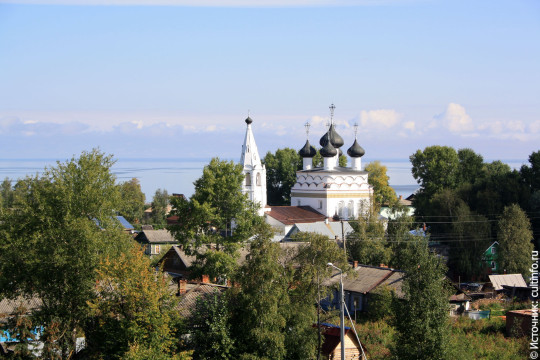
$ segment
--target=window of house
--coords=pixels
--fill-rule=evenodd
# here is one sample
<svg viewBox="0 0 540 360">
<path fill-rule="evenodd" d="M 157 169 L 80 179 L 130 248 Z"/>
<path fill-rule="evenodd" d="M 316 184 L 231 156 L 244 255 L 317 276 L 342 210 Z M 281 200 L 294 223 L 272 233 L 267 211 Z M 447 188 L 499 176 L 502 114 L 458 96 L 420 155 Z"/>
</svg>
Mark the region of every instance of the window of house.
<svg viewBox="0 0 540 360">
<path fill-rule="evenodd" d="M 259 173 L 257 173 L 256 180 L 256 184 L 257 186 L 261 186 L 261 174 Z"/>
<path fill-rule="evenodd" d="M 159 254 L 160 252 L 160 245 L 155 245 L 154 248 L 154 252 L 155 254 Z"/>
<path fill-rule="evenodd" d="M 496 270 L 496 265 L 495 261 L 491 261 L 491 266 L 492 270 Z"/>
<path fill-rule="evenodd" d="M 301 206 L 301 201 L 299 198 L 297 201 L 297 206 Z"/>
<path fill-rule="evenodd" d="M 494 254 L 496 253 L 496 250 L 494 246 L 491 248 L 491 253 Z"/>
<path fill-rule="evenodd" d="M 251 174 L 249 173 L 248 172 L 245 176 L 245 182 L 246 186 L 251 186 Z"/>
<path fill-rule="evenodd" d="M 319 200 L 318 203 L 318 209 L 322 209 L 323 205 L 323 201 L 321 200 Z"/>
</svg>

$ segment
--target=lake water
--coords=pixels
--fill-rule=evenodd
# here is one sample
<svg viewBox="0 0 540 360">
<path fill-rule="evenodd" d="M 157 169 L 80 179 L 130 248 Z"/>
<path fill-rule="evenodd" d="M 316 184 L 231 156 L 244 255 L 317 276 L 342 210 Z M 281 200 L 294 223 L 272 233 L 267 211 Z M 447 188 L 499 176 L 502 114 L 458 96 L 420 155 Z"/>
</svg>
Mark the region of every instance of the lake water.
<svg viewBox="0 0 540 360">
<path fill-rule="evenodd" d="M 188 197 L 192 195 L 194 190 L 193 182 L 201 176 L 203 168 L 211 159 L 173 159 L 169 158 L 155 159 L 144 158 L 136 159 L 118 159 L 112 170 L 117 177 L 119 181 L 126 181 L 132 178 L 138 178 L 141 184 L 142 189 L 146 196 L 147 201 L 151 201 L 153 195 L 158 188 L 165 189 L 170 193 L 181 193 Z M 417 190 L 418 186 L 412 176 L 410 163 L 408 159 L 392 159 L 386 161 L 384 159 L 380 162 L 387 167 L 391 185 L 399 196 L 408 197 Z M 50 167 L 56 165 L 56 159 L 39 159 L 0 159 L 0 180 L 6 177 L 14 180 L 42 172 L 45 167 Z M 519 168 L 523 163 L 509 160 L 508 165 L 514 168 Z M 364 166 L 369 162 L 364 162 Z"/>
</svg>

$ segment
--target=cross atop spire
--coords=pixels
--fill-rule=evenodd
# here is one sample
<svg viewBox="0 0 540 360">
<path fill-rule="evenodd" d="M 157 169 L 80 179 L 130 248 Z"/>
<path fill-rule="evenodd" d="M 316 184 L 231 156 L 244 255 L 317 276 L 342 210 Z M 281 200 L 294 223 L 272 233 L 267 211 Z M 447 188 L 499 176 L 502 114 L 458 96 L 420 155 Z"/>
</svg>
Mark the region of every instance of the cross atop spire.
<svg viewBox="0 0 540 360">
<path fill-rule="evenodd" d="M 309 139 L 309 131 L 311 124 L 310 126 L 309 122 L 306 122 L 304 125 L 304 126 L 306 130 L 306 138 Z"/>
<path fill-rule="evenodd" d="M 333 124 L 333 119 L 335 107 L 336 106 L 332 103 L 329 107 L 330 111 L 330 124 Z"/>
<path fill-rule="evenodd" d="M 355 123 L 354 126 L 355 139 L 357 139 L 358 125 L 359 127 L 358 123 Z"/>
</svg>

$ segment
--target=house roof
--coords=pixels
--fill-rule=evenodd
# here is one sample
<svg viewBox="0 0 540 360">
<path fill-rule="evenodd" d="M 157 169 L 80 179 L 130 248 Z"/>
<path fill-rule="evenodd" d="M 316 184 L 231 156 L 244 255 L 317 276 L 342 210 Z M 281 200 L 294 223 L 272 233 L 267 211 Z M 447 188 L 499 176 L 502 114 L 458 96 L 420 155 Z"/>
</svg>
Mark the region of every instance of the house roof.
<svg viewBox="0 0 540 360">
<path fill-rule="evenodd" d="M 205 283 L 200 283 L 195 286 L 186 292 L 185 295 L 181 296 L 180 300 L 177 306 L 179 313 L 184 317 L 189 317 L 195 308 L 196 302 L 198 298 L 206 294 L 211 294 L 215 292 L 222 292 L 228 288 L 227 286 L 218 285 Z"/>
<path fill-rule="evenodd" d="M 342 239 L 342 231 L 340 222 L 330 222 L 327 224 L 323 221 L 318 222 L 308 223 L 296 223 L 286 236 L 287 237 L 297 229 L 300 232 L 311 232 L 323 235 L 330 239 L 334 239 L 336 236 Z M 343 224 L 343 232 L 347 235 L 353 232 L 352 228 L 348 222 L 344 221 Z"/>
<path fill-rule="evenodd" d="M 348 277 L 346 273 L 344 275 L 343 286 L 345 291 L 355 292 L 364 294 L 372 292 L 378 288 L 381 288 L 387 286 L 395 291 L 398 297 L 403 297 L 402 284 L 405 273 L 398 270 L 364 265 L 360 265 L 354 269 L 356 276 L 354 277 Z M 331 278 L 324 281 L 323 284 L 328 286 L 338 283 L 340 276 L 337 271 Z"/>
<path fill-rule="evenodd" d="M 116 216 L 117 221 L 118 220 L 125 230 L 132 230 L 134 229 L 133 225 L 132 225 L 122 216 Z"/>
<path fill-rule="evenodd" d="M 520 274 L 507 274 L 505 275 L 489 275 L 490 282 L 491 282 L 495 291 L 502 290 L 504 285 L 515 287 L 528 287 L 522 275 Z"/>
<path fill-rule="evenodd" d="M 4 299 L 0 300 L 0 315 L 7 316 L 15 314 L 17 308 L 21 305 L 25 307 L 27 312 L 37 309 L 43 304 L 40 299 L 36 297 L 28 298 L 20 297 L 16 299 Z"/>
<path fill-rule="evenodd" d="M 264 213 L 285 225 L 292 225 L 296 223 L 307 223 L 323 221 L 326 219 L 326 215 L 321 214 L 311 207 L 309 206 L 271 206 L 269 211 Z"/>
<path fill-rule="evenodd" d="M 171 233 L 167 230 L 161 229 L 163 230 L 143 230 L 134 238 L 138 241 L 148 243 L 177 243 L 178 241 L 173 237 Z"/>
<path fill-rule="evenodd" d="M 324 338 L 324 342 L 321 348 L 321 353 L 327 356 L 331 354 L 340 343 L 341 339 L 340 338 L 340 326 L 328 323 L 321 323 L 320 327 L 322 330 Z M 344 335 L 347 336 L 351 330 L 351 327 L 344 326 Z M 359 348 L 355 337 L 353 341 L 356 347 Z"/>
<path fill-rule="evenodd" d="M 498 241 L 494 241 L 484 252 L 485 253 L 489 251 L 490 249 L 496 245 L 498 246 L 499 245 Z"/>
</svg>

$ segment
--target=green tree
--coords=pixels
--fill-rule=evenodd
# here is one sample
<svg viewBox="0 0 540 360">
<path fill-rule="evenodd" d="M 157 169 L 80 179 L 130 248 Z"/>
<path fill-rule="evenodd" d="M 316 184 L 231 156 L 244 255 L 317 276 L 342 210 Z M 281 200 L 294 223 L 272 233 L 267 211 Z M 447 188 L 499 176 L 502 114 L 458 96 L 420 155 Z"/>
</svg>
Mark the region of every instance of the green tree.
<svg viewBox="0 0 540 360">
<path fill-rule="evenodd" d="M 257 236 L 250 244 L 250 255 L 245 264 L 239 269 L 237 280 L 239 288 L 233 288 L 234 296 L 233 318 L 234 338 L 237 348 L 238 358 L 243 359 L 272 359 L 279 360 L 286 358 L 286 349 L 285 345 L 286 337 L 285 330 L 287 320 L 282 310 L 289 306 L 289 300 L 286 290 L 288 283 L 283 266 L 279 264 L 280 249 L 277 243 L 272 243 L 267 236 Z"/>
<path fill-rule="evenodd" d="M 372 187 L 373 185 L 375 201 L 379 206 L 386 205 L 392 205 L 396 203 L 397 199 L 396 194 L 394 190 L 389 184 L 389 178 L 387 174 L 387 167 L 381 164 L 380 161 L 374 161 L 365 166 L 365 171 L 367 171 L 369 175 L 368 178 L 368 182 Z"/>
<path fill-rule="evenodd" d="M 419 150 L 409 157 L 412 165 L 412 172 L 413 176 L 421 186 L 421 190 L 427 195 L 430 196 L 445 188 L 456 188 L 459 180 L 459 160 L 457 152 L 453 148 L 445 146 L 432 146 L 426 147 L 423 151 Z"/>
<path fill-rule="evenodd" d="M 248 200 L 246 195 L 241 192 L 243 177 L 243 171 L 242 166 L 231 161 L 223 161 L 215 157 L 204 169 L 202 177 L 195 181 L 195 192 L 188 201 L 180 197 L 172 199 L 173 210 L 171 214 L 179 217 L 177 225 L 170 226 L 170 230 L 183 246 L 188 253 L 196 255 L 197 259 L 193 266 L 193 276 L 208 275 L 212 278 L 224 280 L 233 273 L 237 265 L 236 261 L 239 248 L 258 231 L 269 232 L 269 227 L 264 223 L 264 219 L 258 215 L 254 204 Z"/>
<path fill-rule="evenodd" d="M 162 358 L 173 357 L 175 349 L 175 341 L 173 337 L 173 327 L 176 319 L 175 300 L 170 292 L 168 276 L 161 273 L 156 273 L 150 266 L 150 259 L 144 255 L 139 246 L 132 244 L 129 250 L 114 257 L 105 256 L 96 270 L 97 275 L 94 290 L 97 296 L 89 302 L 91 316 L 85 329 L 87 352 L 96 358 L 123 358 L 126 354 L 134 352 L 133 346 L 139 352 L 143 350 L 147 354 L 159 354 Z"/>
<path fill-rule="evenodd" d="M 5 208 L 10 208 L 13 204 L 14 196 L 13 192 L 14 193 L 11 180 L 10 179 L 6 177 L 2 182 L 0 185 L 0 205 Z"/>
<path fill-rule="evenodd" d="M 483 167 L 484 167 L 483 157 L 480 155 L 475 153 L 472 149 L 468 148 L 459 149 L 457 153 L 459 161 L 458 170 L 458 181 L 463 184 L 464 183 L 474 184 L 475 181 L 482 176 Z"/>
<path fill-rule="evenodd" d="M 265 155 L 263 162 L 266 167 L 267 177 L 267 200 L 269 205 L 290 205 L 290 199 L 291 189 L 296 182 L 296 171 L 301 170 L 303 165 L 303 161 L 296 150 L 289 148 L 282 149 L 278 149 L 273 155 L 270 151 Z"/>
<path fill-rule="evenodd" d="M 0 294 L 12 298 L 20 295 L 40 298 L 42 305 L 38 312 L 32 315 L 47 329 L 53 325 L 57 327 L 55 344 L 61 351 L 63 358 L 68 358 L 75 345 L 76 332 L 84 325 L 89 313 L 88 301 L 94 298 L 95 272 L 103 255 L 119 253 L 128 242 L 127 238 L 111 218 L 118 206 L 119 198 L 115 178 L 110 169 L 114 162 L 111 157 L 96 150 L 83 152 L 79 157 L 45 170 L 41 176 L 28 177 L 17 183 L 19 194 L 16 198 L 11 211 L 4 212 L 0 224 L 0 274 Z"/>
<path fill-rule="evenodd" d="M 195 308 L 188 322 L 190 323 L 192 329 L 190 342 L 194 350 L 193 357 L 194 360 L 215 359 L 232 359 L 232 353 L 235 349 L 230 327 L 230 320 L 229 305 L 226 295 L 216 291 L 206 294 L 198 298 L 196 302 Z"/>
<path fill-rule="evenodd" d="M 413 360 L 430 359 L 447 359 L 449 355 L 449 337 L 450 333 L 449 324 L 448 298 L 449 294 L 447 282 L 445 276 L 446 270 L 442 260 L 429 252 L 427 240 L 419 239 L 407 247 L 402 270 L 406 273 L 403 285 L 405 296 L 404 301 L 396 301 L 394 311 L 397 336 L 393 351 L 393 355 L 398 359 L 409 359 Z"/>
<path fill-rule="evenodd" d="M 140 183 L 138 179 L 134 178 L 128 181 L 119 184 L 121 200 L 122 198 L 121 205 L 118 211 L 123 216 L 130 222 L 136 223 L 140 223 L 143 217 L 145 202 L 145 196 L 141 189 Z"/>
<path fill-rule="evenodd" d="M 312 359 L 318 347 L 318 334 L 317 330 L 312 326 L 317 320 L 316 308 L 312 305 L 317 304 L 328 295 L 331 289 L 321 284 L 331 276 L 333 269 L 326 265 L 330 262 L 347 272 L 349 266 L 344 251 L 335 242 L 329 241 L 324 235 L 306 232 L 301 232 L 295 235 L 294 240 L 303 243 L 297 250 L 289 250 L 285 258 L 292 259 L 285 263 L 288 271 L 289 285 L 287 289 L 290 305 L 283 309 L 287 320 L 285 346 L 287 350 L 287 359 Z"/>
<path fill-rule="evenodd" d="M 524 275 L 528 275 L 528 270 L 530 266 L 530 259 L 533 246 L 531 242 L 533 238 L 530 222 L 526 214 L 516 203 L 505 208 L 501 217 L 498 223 L 498 228 L 497 239 L 499 243 L 499 253 L 498 257 L 500 267 L 508 273 L 520 273 Z"/>
<path fill-rule="evenodd" d="M 530 187 L 531 192 L 535 191 L 540 190 L 540 151 L 532 153 L 529 157 L 529 161 L 530 165 L 522 165 L 520 172 L 521 176 L 526 184 Z"/>
<path fill-rule="evenodd" d="M 360 215 L 357 219 L 349 222 L 355 231 L 347 236 L 347 249 L 350 258 L 357 261 L 362 264 L 378 266 L 381 264 L 388 264 L 391 258 L 391 251 L 385 236 L 385 228 L 383 223 L 379 220 L 377 206 L 371 206 L 368 212 Z"/>
<path fill-rule="evenodd" d="M 168 213 L 168 206 L 170 202 L 170 198 L 167 190 L 161 189 L 156 189 L 152 202 L 152 207 L 151 220 L 153 225 L 157 225 L 158 227 L 166 225 L 166 220 Z"/>
</svg>

